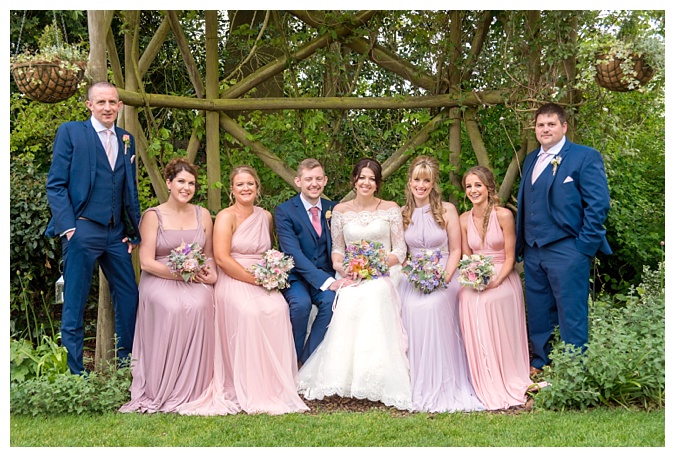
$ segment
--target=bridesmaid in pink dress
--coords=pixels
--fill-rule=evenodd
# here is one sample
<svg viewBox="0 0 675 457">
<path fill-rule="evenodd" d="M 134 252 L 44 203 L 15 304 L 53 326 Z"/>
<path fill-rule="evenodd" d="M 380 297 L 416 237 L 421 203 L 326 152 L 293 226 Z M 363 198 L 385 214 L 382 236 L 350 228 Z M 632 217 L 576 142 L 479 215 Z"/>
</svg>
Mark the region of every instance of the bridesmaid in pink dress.
<svg viewBox="0 0 675 457">
<path fill-rule="evenodd" d="M 213 381 L 204 394 L 195 401 L 178 408 L 182 415 L 219 415 L 234 414 L 242 410 L 248 414 L 263 413 L 274 415 L 310 410 L 300 398 L 296 388 L 297 360 L 291 327 L 288 306 L 280 291 L 269 291 L 255 284 L 254 276 L 245 269 L 262 258 L 263 253 L 272 247 L 272 218 L 271 213 L 253 205 L 260 191 L 260 181 L 255 170 L 247 166 L 238 166 L 231 172 L 230 181 L 234 204 L 218 213 L 214 229 L 214 253 L 219 269 L 215 292 L 216 309 L 215 314 L 216 349 Z"/>
<path fill-rule="evenodd" d="M 196 191 L 197 169 L 183 158 L 171 160 L 164 172 L 169 193 L 168 201 L 145 212 L 140 225 L 142 241 L 138 250 L 142 272 L 139 287 L 139 303 L 132 354 L 132 368 L 131 401 L 121 407 L 120 412 L 174 412 L 182 404 L 196 399 L 211 382 L 213 371 L 212 361 L 214 349 L 213 308 L 214 290 L 212 284 L 216 283 L 216 266 L 213 260 L 212 241 L 213 224 L 208 210 L 189 203 Z M 189 282 L 171 272 L 166 264 L 169 253 L 184 242 L 190 244 L 197 242 L 208 259 L 206 269 Z"/>
<path fill-rule="evenodd" d="M 515 261 L 515 229 L 514 218 L 510 210 L 497 206 L 499 201 L 493 173 L 485 167 L 477 166 L 468 170 L 462 179 L 466 195 L 474 207 L 460 216 L 460 224 L 462 231 L 462 253 L 468 255 L 479 253 L 491 257 L 496 270 L 496 275 L 482 292 L 466 287 L 460 287 L 459 298 L 460 320 L 473 385 L 477 395 L 488 410 L 507 409 L 514 406 L 523 405 L 527 400 L 528 391 L 535 391 L 545 386 L 545 382 L 537 384 L 529 378 L 529 353 L 527 339 L 524 299 L 520 277 L 514 269 Z"/>
<path fill-rule="evenodd" d="M 459 323 L 457 266 L 461 255 L 461 233 L 457 210 L 452 204 L 442 201 L 438 184 L 439 168 L 437 160 L 426 156 L 418 156 L 410 165 L 408 173 L 409 180 L 406 189 L 406 205 L 401 209 L 408 253 L 413 254 L 426 250 L 442 249 L 443 255 L 440 263 L 445 267 L 447 288 L 440 288 L 428 294 L 417 291 L 405 276 L 399 285 L 403 321 L 409 340 L 409 355 L 413 406 L 416 411 L 441 412 L 484 410 L 473 389 Z"/>
</svg>

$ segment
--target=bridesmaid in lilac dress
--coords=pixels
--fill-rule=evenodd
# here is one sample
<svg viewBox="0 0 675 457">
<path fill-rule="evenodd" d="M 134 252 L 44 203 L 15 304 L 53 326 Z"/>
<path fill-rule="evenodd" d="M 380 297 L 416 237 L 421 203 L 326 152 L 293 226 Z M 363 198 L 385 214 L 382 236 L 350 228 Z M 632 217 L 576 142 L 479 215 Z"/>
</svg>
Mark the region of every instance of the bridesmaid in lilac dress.
<svg viewBox="0 0 675 457">
<path fill-rule="evenodd" d="M 213 371 L 214 334 L 213 323 L 214 316 L 213 285 L 216 281 L 216 272 L 211 243 L 213 226 L 208 210 L 188 203 L 194 195 L 197 177 L 196 167 L 181 158 L 170 161 L 164 172 L 169 193 L 168 201 L 146 211 L 140 225 L 142 240 L 139 249 L 139 254 L 142 272 L 139 287 L 139 303 L 132 354 L 132 368 L 131 401 L 121 407 L 120 412 L 175 412 L 179 405 L 196 399 L 211 382 Z M 171 272 L 166 264 L 169 253 L 184 242 L 190 244 L 197 242 L 208 259 L 206 269 L 189 282 Z"/>
<path fill-rule="evenodd" d="M 418 291 L 404 278 L 398 287 L 401 298 L 403 322 L 409 339 L 410 372 L 412 384 L 413 406 L 416 411 L 439 412 L 472 411 L 485 409 L 473 391 L 459 324 L 457 295 L 459 288 L 456 269 L 461 255 L 461 235 L 457 211 L 453 205 L 442 201 L 437 181 L 439 173 L 438 161 L 426 156 L 418 156 L 411 164 L 408 171 L 409 180 L 406 189 L 406 204 L 402 209 L 405 238 L 409 254 L 415 254 L 423 250 L 443 250 L 443 257 L 440 261 L 445 267 L 447 289 L 440 288 L 428 294 Z"/>
<path fill-rule="evenodd" d="M 460 223 L 462 231 L 462 252 L 467 255 L 480 254 L 491 256 L 496 270 L 496 276 L 491 280 L 486 289 L 480 292 L 468 287 L 461 287 L 459 298 L 460 319 L 470 370 L 475 391 L 488 410 L 506 409 L 526 403 L 528 391 L 535 391 L 545 386 L 545 382 L 533 383 L 529 376 L 529 354 L 527 340 L 524 300 L 520 277 L 514 269 L 515 259 L 515 230 L 514 217 L 509 209 L 497 206 L 499 201 L 493 173 L 485 167 L 477 166 L 468 170 L 463 178 L 464 191 L 474 207 L 460 216 Z"/>
<path fill-rule="evenodd" d="M 213 381 L 204 394 L 195 401 L 178 409 L 182 415 L 219 415 L 234 414 L 242 410 L 249 414 L 264 413 L 275 415 L 310 410 L 300 398 L 296 388 L 297 360 L 290 321 L 289 307 L 280 291 L 269 291 L 255 284 L 254 276 L 245 269 L 261 259 L 264 252 L 272 247 L 272 217 L 269 212 L 253 205 L 260 190 L 260 181 L 255 170 L 247 166 L 238 166 L 231 172 L 230 181 L 234 204 L 220 212 L 216 219 L 214 231 L 214 253 L 220 271 L 215 288 L 216 304 L 215 322 L 216 330 L 216 351 Z"/>
</svg>

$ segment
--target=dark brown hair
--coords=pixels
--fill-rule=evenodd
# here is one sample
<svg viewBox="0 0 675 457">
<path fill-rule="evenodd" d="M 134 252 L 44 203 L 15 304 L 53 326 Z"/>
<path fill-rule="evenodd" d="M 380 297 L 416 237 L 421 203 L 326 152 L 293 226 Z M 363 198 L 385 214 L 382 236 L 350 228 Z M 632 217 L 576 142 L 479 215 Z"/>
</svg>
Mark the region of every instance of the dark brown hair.
<svg viewBox="0 0 675 457">
<path fill-rule="evenodd" d="M 353 188 L 354 187 L 363 169 L 367 168 L 373 171 L 376 183 L 376 191 L 379 191 L 381 189 L 382 179 L 382 168 L 380 164 L 376 160 L 368 158 L 361 159 L 355 164 L 351 174 L 350 179 Z"/>
<path fill-rule="evenodd" d="M 179 157 L 173 159 L 165 166 L 164 171 L 164 178 L 169 181 L 173 181 L 178 174 L 182 171 L 185 171 L 193 175 L 196 182 L 198 178 L 198 168 L 185 159 Z"/>
<path fill-rule="evenodd" d="M 567 116 L 564 110 L 560 105 L 553 103 L 546 103 L 537 109 L 534 116 L 535 125 L 540 114 L 550 115 L 554 114 L 558 116 L 560 123 L 563 124 L 567 121 Z"/>
</svg>

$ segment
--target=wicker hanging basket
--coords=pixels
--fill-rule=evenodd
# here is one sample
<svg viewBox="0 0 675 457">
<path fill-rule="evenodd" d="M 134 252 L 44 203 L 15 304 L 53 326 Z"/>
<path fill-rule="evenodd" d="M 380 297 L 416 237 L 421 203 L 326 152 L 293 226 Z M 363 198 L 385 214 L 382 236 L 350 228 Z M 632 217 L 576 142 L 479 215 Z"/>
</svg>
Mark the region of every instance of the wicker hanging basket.
<svg viewBox="0 0 675 457">
<path fill-rule="evenodd" d="M 631 59 L 634 66 L 635 76 L 625 75 L 621 66 L 625 59 L 615 58 L 611 60 L 611 57 L 605 54 L 599 54 L 595 56 L 597 60 L 602 60 L 603 62 L 596 64 L 596 75 L 595 80 L 600 86 L 612 91 L 624 92 L 637 89 L 638 85 L 644 85 L 653 77 L 654 71 L 650 66 L 646 64 L 642 58 L 632 54 Z M 631 81 L 640 83 L 631 86 Z"/>
<path fill-rule="evenodd" d="M 70 97 L 76 92 L 84 74 L 85 62 L 73 62 L 66 67 L 60 62 L 36 61 L 32 62 L 20 62 L 12 64 L 12 73 L 19 90 L 32 100 L 45 103 L 54 103 L 62 101 Z"/>
</svg>

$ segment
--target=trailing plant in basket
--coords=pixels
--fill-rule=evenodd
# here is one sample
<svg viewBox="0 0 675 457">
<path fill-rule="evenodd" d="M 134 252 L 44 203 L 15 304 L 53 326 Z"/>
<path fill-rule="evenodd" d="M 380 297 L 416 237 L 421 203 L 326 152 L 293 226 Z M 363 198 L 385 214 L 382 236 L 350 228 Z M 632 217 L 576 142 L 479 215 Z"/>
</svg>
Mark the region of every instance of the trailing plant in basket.
<svg viewBox="0 0 675 457">
<path fill-rule="evenodd" d="M 65 43 L 59 38 L 61 32 L 56 29 L 53 26 L 49 25 L 45 27 L 42 35 L 38 41 L 39 45 L 39 51 L 35 51 L 27 50 L 10 58 L 10 64 L 33 62 L 49 62 L 58 64 L 60 68 L 66 70 L 79 71 L 82 67 L 82 63 L 87 61 L 88 55 L 88 51 L 81 46 Z"/>
<path fill-rule="evenodd" d="M 15 82 L 22 93 L 36 101 L 48 103 L 55 103 L 69 98 L 76 92 L 83 77 L 88 52 L 80 46 L 67 44 L 60 40 L 58 31 L 47 25 L 39 42 L 39 51 L 28 50 L 10 58 L 11 67 Z"/>
</svg>

